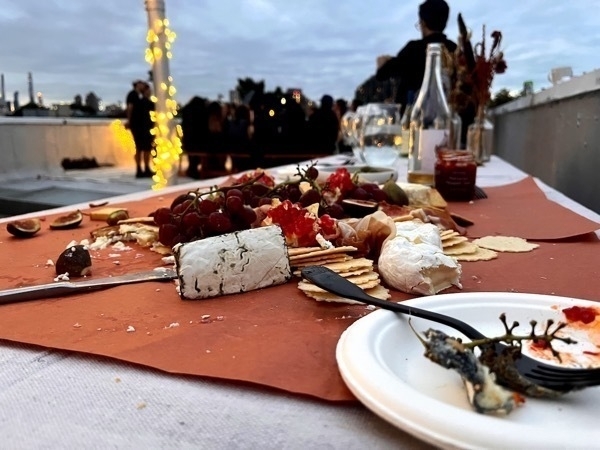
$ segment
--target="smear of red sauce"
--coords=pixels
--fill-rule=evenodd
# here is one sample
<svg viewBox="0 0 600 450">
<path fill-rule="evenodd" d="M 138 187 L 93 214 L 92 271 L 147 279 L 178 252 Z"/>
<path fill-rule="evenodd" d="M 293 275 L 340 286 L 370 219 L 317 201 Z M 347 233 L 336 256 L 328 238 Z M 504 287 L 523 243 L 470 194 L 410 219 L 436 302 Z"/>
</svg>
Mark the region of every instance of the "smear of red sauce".
<svg viewBox="0 0 600 450">
<path fill-rule="evenodd" d="M 550 348 L 549 342 L 541 339 L 537 339 L 532 341 L 531 346 L 533 348 L 544 350 L 545 349 Z"/>
<path fill-rule="evenodd" d="M 590 307 L 584 307 L 574 306 L 572 307 L 563 309 L 562 311 L 569 322 L 574 322 L 579 321 L 585 324 L 588 324 L 594 321 L 599 312 L 595 309 Z"/>
</svg>

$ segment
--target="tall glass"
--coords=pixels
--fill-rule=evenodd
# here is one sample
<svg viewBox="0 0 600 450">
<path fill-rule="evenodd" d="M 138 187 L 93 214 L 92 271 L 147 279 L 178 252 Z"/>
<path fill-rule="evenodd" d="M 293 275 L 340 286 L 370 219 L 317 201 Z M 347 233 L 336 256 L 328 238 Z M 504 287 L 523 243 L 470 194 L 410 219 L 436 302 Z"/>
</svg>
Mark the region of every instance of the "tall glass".
<svg viewBox="0 0 600 450">
<path fill-rule="evenodd" d="M 366 110 L 363 119 L 363 126 L 360 135 L 360 148 L 363 159 L 368 165 L 382 167 L 389 167 L 393 166 L 398 162 L 401 151 L 402 137 L 402 132 L 400 112 L 400 105 L 396 104 L 377 103 L 366 105 Z"/>
</svg>

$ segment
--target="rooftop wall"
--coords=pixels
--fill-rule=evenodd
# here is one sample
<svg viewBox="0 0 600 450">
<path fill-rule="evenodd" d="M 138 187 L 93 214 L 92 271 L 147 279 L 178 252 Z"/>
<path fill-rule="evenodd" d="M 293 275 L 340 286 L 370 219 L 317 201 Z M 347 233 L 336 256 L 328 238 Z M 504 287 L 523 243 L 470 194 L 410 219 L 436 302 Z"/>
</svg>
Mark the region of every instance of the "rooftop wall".
<svg viewBox="0 0 600 450">
<path fill-rule="evenodd" d="M 494 110 L 494 153 L 520 169 L 540 179 L 545 183 L 594 211 L 600 214 L 600 69 L 560 83 L 550 88 L 503 105 Z"/>
<path fill-rule="evenodd" d="M 0 174 L 4 176 L 42 174 L 57 174 L 63 172 L 61 161 L 65 158 L 75 159 L 95 157 L 99 164 L 129 167 L 134 165 L 133 156 L 122 148 L 110 127 L 112 120 L 97 119 L 40 118 L 18 117 L 2 117 L 0 121 Z"/>
</svg>

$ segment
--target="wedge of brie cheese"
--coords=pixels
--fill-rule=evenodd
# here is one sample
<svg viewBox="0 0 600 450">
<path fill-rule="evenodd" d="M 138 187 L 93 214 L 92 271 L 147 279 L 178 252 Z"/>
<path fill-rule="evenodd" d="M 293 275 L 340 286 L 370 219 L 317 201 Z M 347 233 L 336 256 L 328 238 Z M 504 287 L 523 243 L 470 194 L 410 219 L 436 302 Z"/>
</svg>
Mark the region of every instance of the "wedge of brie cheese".
<svg viewBox="0 0 600 450">
<path fill-rule="evenodd" d="M 386 284 L 399 290 L 412 294 L 433 295 L 453 285 L 462 288 L 460 283 L 461 265 L 453 258 L 448 256 L 443 253 L 439 230 L 435 225 L 416 221 L 396 222 L 396 236 L 384 243 L 378 262 L 378 271 Z"/>
<path fill-rule="evenodd" d="M 177 245 L 173 249 L 179 282 L 179 292 L 182 299 L 199 299 L 229 294 L 244 292 L 284 283 L 291 278 L 291 270 L 284 236 L 280 227 L 275 225 L 236 232 Z"/>
</svg>

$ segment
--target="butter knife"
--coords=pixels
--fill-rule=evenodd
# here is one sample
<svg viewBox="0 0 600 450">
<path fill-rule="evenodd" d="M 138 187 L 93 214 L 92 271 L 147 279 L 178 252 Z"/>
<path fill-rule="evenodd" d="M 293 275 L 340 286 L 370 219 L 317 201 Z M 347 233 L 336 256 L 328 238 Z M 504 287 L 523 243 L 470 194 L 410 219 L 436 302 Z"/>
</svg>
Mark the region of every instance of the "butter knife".
<svg viewBox="0 0 600 450">
<path fill-rule="evenodd" d="M 177 277 L 176 271 L 169 268 L 110 277 L 71 282 L 72 281 L 64 281 L 46 284 L 2 290 L 0 292 L 0 304 L 4 304 L 34 300 L 55 297 L 106 289 L 112 287 L 126 284 L 139 283 L 149 281 L 167 281 L 172 280 Z"/>
</svg>

